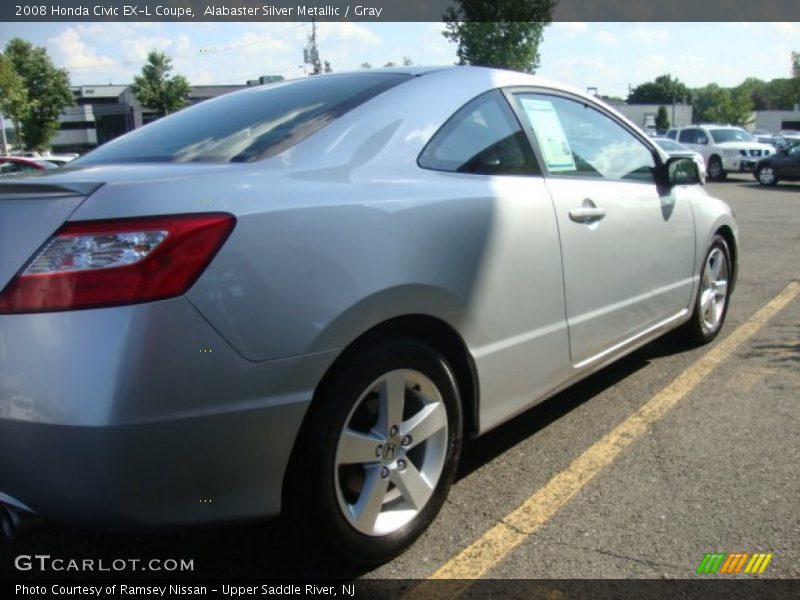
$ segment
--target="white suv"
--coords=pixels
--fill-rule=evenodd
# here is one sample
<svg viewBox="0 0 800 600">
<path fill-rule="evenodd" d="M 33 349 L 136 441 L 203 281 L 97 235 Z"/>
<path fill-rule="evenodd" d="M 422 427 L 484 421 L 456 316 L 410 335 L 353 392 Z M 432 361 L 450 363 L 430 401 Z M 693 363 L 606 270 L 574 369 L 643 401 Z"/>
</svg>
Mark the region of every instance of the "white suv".
<svg viewBox="0 0 800 600">
<path fill-rule="evenodd" d="M 705 159 L 708 178 L 713 181 L 724 180 L 728 172 L 751 172 L 758 160 L 775 152 L 772 146 L 757 141 L 745 130 L 736 126 L 708 124 L 669 129 L 666 136 L 677 141 L 702 155 Z"/>
</svg>

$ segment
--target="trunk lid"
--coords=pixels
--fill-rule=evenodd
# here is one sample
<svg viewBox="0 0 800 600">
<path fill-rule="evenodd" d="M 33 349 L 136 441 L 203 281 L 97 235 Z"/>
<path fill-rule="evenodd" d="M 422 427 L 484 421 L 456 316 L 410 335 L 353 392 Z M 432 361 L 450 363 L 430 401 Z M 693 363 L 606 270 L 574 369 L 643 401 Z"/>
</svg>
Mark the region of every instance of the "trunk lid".
<svg viewBox="0 0 800 600">
<path fill-rule="evenodd" d="M 0 290 L 4 289 L 8 283 L 44 243 L 69 217 L 87 196 L 103 184 L 92 182 L 47 183 L 20 178 L 13 181 L 8 180 L 0 182 Z"/>
</svg>

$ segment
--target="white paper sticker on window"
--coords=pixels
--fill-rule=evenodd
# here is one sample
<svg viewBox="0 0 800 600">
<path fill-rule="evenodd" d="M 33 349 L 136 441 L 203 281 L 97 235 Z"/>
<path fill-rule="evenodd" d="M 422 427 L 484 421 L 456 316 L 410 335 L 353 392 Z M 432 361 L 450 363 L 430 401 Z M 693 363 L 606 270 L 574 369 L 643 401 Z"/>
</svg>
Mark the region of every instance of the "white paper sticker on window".
<svg viewBox="0 0 800 600">
<path fill-rule="evenodd" d="M 558 116 L 551 102 L 543 100 L 538 100 L 527 98 L 519 98 L 522 106 L 533 128 L 538 142 L 543 154 L 546 165 L 551 172 L 568 171 L 576 170 L 576 166 L 565 134 Z"/>
</svg>

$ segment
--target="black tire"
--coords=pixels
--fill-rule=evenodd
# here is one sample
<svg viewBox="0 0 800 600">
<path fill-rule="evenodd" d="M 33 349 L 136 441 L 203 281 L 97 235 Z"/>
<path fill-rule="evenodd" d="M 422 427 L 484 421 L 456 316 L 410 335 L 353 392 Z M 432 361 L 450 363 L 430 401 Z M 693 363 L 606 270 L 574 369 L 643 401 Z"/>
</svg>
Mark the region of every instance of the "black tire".
<svg viewBox="0 0 800 600">
<path fill-rule="evenodd" d="M 704 258 L 698 292 L 692 316 L 690 320 L 683 326 L 681 332 L 686 340 L 694 345 L 702 345 L 711 342 L 719 333 L 725 321 L 729 304 L 731 292 L 731 279 L 734 269 L 728 245 L 724 237 L 720 235 L 715 235 Z M 704 292 L 709 294 L 707 270 L 710 266 L 710 261 L 713 262 L 712 255 L 719 259 L 724 261 L 725 277 L 727 284 L 725 288 L 724 296 L 715 296 L 715 302 L 719 299 L 723 300 L 721 309 L 717 306 L 718 311 L 711 325 L 709 322 L 709 314 L 704 306 L 704 302 L 709 298 Z"/>
<path fill-rule="evenodd" d="M 462 443 L 462 410 L 456 382 L 452 371 L 442 355 L 427 345 L 411 339 L 396 339 L 371 346 L 353 355 L 327 377 L 316 394 L 295 445 L 284 489 L 284 507 L 290 522 L 331 555 L 350 563 L 373 565 L 387 561 L 404 551 L 425 531 L 438 513 L 448 493 L 457 469 Z M 384 454 L 378 454 L 383 445 L 376 448 L 376 459 L 353 465 L 339 465 L 339 444 L 345 431 L 363 430 L 367 436 L 382 429 L 383 393 L 388 397 L 389 382 L 383 387 L 375 384 L 385 376 L 387 382 L 399 373 L 403 383 L 403 415 L 400 428 L 405 429 L 417 406 L 435 406 L 440 430 L 425 441 L 407 450 L 405 437 L 401 443 L 402 431 L 385 440 Z M 401 488 L 393 483 L 409 469 L 421 470 L 431 464 L 442 470 L 430 494 L 412 518 L 394 530 L 374 531 L 369 535 L 359 530 L 354 514 L 364 490 L 377 489 L 381 477 L 389 487 L 387 492 L 381 492 L 376 526 L 386 516 L 393 527 L 396 523 L 386 507 L 406 508 L 408 501 Z M 423 395 L 437 400 L 431 404 L 422 404 Z M 424 381 L 422 389 L 414 380 Z M 388 457 L 389 445 L 395 448 Z M 441 434 L 445 417 L 447 426 Z"/>
<path fill-rule="evenodd" d="M 708 180 L 720 182 L 726 179 L 727 175 L 723 167 L 721 159 L 716 156 L 712 156 L 709 161 L 707 171 Z"/>
<path fill-rule="evenodd" d="M 755 177 L 760 184 L 766 186 L 775 186 L 778 182 L 774 167 L 769 164 L 759 166 L 755 173 Z"/>
</svg>

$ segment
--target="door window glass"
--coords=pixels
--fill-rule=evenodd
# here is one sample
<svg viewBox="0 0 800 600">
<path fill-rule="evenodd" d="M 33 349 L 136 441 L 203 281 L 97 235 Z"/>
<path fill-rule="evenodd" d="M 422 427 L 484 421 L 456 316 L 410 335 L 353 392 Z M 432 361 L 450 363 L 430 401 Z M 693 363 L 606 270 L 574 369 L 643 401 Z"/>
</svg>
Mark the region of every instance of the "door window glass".
<svg viewBox="0 0 800 600">
<path fill-rule="evenodd" d="M 629 180 L 654 182 L 655 161 L 652 150 L 633 134 L 611 118 L 587 104 L 558 96 L 522 93 L 515 96 L 521 111 L 528 119 L 548 170 L 553 176 L 576 176 L 617 180 Z"/>
</svg>

